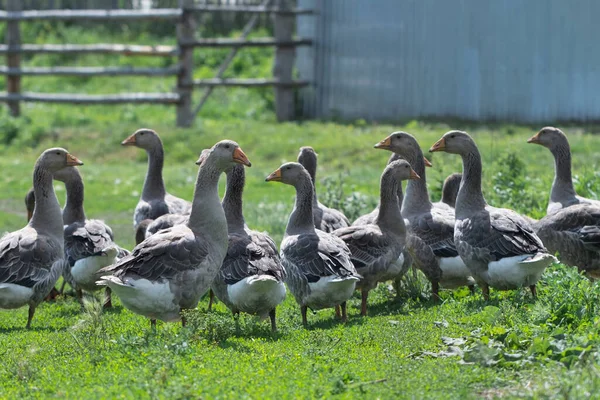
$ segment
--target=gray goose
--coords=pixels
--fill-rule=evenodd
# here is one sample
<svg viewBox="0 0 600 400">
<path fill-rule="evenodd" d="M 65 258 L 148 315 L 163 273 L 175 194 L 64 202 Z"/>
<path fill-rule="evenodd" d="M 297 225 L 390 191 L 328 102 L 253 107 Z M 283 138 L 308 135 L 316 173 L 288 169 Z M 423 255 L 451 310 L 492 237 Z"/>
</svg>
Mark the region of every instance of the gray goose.
<svg viewBox="0 0 600 400">
<path fill-rule="evenodd" d="M 166 192 L 162 174 L 164 161 L 164 153 L 162 141 L 156 132 L 150 129 L 139 129 L 123 141 L 121 144 L 125 146 L 135 146 L 146 150 L 148 157 L 148 167 L 142 192 L 140 199 L 135 209 L 133 219 L 133 224 L 135 229 L 145 219 L 155 219 L 164 214 L 189 214 L 192 206 L 190 202 L 174 196 Z"/>
<path fill-rule="evenodd" d="M 407 246 L 417 267 L 423 272 L 431 283 L 433 296 L 437 300 L 439 296 L 439 287 L 454 288 L 462 286 L 471 286 L 475 283 L 467 267 L 460 257 L 454 243 L 454 225 L 455 217 L 453 208 L 444 203 L 431 203 L 427 187 L 425 167 L 423 153 L 416 139 L 407 132 L 394 132 L 377 144 L 374 147 L 391 151 L 408 161 L 421 179 L 408 181 L 405 198 L 402 204 L 402 215 L 408 222 L 409 237 Z"/>
<path fill-rule="evenodd" d="M 559 253 L 560 261 L 567 265 L 576 267 L 591 279 L 600 279 L 600 207 L 583 203 L 566 207 L 544 217 L 533 225 L 536 232 L 551 253 Z"/>
<path fill-rule="evenodd" d="M 550 193 L 550 197 L 547 209 L 547 214 L 552 214 L 566 207 L 576 204 L 591 204 L 596 207 L 600 207 L 600 201 L 588 199 L 577 195 L 573 186 L 571 171 L 571 152 L 569 143 L 567 137 L 560 129 L 553 127 L 544 127 L 535 135 L 528 139 L 528 143 L 538 144 L 548 148 L 554 157 L 555 163 L 555 176 Z"/>
<path fill-rule="evenodd" d="M 226 191 L 222 203 L 227 221 L 229 240 L 227 255 L 211 287 L 216 296 L 235 314 L 243 312 L 270 318 L 272 331 L 276 331 L 276 307 L 285 299 L 286 291 L 284 283 L 284 272 L 276 246 L 272 239 L 266 234 L 249 229 L 245 222 L 242 209 L 242 197 L 245 180 L 244 166 L 237 165 L 227 171 L 227 182 Z"/>
<path fill-rule="evenodd" d="M 13 309 L 29 305 L 29 313 L 26 328 L 30 328 L 36 307 L 49 293 L 67 266 L 64 253 L 63 234 L 63 224 L 60 207 L 53 186 L 53 173 L 68 166 L 84 164 L 62 148 L 52 148 L 43 152 L 36 162 L 33 174 L 33 188 L 37 202 L 32 217 L 26 226 L 20 230 L 6 234 L 0 240 L 0 308 Z"/>
<path fill-rule="evenodd" d="M 65 280 L 75 289 L 80 300 L 82 299 L 82 291 L 95 291 L 102 288 L 95 283 L 100 277 L 97 272 L 102 268 L 112 264 L 130 253 L 126 250 L 121 248 L 114 241 L 114 236 L 111 228 L 101 220 L 87 219 L 84 209 L 84 184 L 79 171 L 76 167 L 66 167 L 54 173 L 54 179 L 63 182 L 66 188 L 67 198 L 62 214 L 64 226 L 64 245 L 65 253 L 69 266 L 64 272 Z M 110 288 L 106 288 L 104 305 L 107 309 L 112 306 Z"/>
<path fill-rule="evenodd" d="M 223 140 L 214 145 L 199 170 L 194 192 L 193 204 L 188 223 L 160 231 L 141 242 L 133 250 L 131 255 L 125 257 L 113 265 L 100 270 L 105 274 L 99 283 L 110 287 L 119 297 L 125 307 L 136 313 L 150 318 L 153 328 L 157 319 L 165 321 L 181 321 L 185 325 L 185 318 L 181 318 L 181 310 L 195 308 L 199 300 L 209 289 L 226 255 L 228 242 L 227 223 L 218 193 L 218 182 L 221 174 L 236 163 L 250 166 L 250 162 L 237 143 L 229 140 Z"/>
<path fill-rule="evenodd" d="M 555 257 L 548 253 L 541 240 L 535 233 L 527 220 L 513 210 L 491 207 L 485 200 L 481 190 L 482 168 L 481 156 L 475 142 L 465 131 L 449 131 L 430 148 L 430 152 L 443 151 L 461 156 L 463 164 L 463 177 L 456 202 L 454 241 L 459 254 L 477 282 L 482 288 L 484 298 L 489 300 L 489 287 L 501 290 L 516 289 L 525 286 L 529 286 L 534 297 L 536 296 L 536 284 L 546 267 L 557 261 Z"/>
<path fill-rule="evenodd" d="M 462 177 L 462 173 L 453 173 L 448 176 L 443 182 L 441 202 L 446 204 L 453 208 L 455 208 L 456 199 L 460 185 Z"/>
<path fill-rule="evenodd" d="M 340 211 L 326 206 L 319 202 L 317 198 L 316 189 L 317 154 L 312 147 L 306 146 L 300 148 L 300 151 L 297 160 L 308 172 L 315 189 L 313 192 L 313 215 L 314 223 L 316 228 L 329 233 L 340 228 L 349 226 L 350 223 L 346 216 Z"/>
<path fill-rule="evenodd" d="M 405 160 L 398 160 L 392 162 L 385 168 L 381 178 L 380 189 L 380 206 L 379 211 L 373 223 L 337 229 L 333 234 L 343 240 L 351 251 L 351 260 L 361 278 L 357 285 L 362 294 L 361 315 L 367 316 L 367 300 L 369 291 L 375 288 L 379 282 L 400 279 L 406 272 L 409 266 L 404 264 L 404 260 L 400 258 L 405 247 L 406 231 L 403 218 L 400 211 L 401 201 L 397 195 L 402 180 L 420 178 Z"/>
<path fill-rule="evenodd" d="M 353 294 L 356 284 L 360 277 L 350 259 L 350 250 L 340 238 L 315 228 L 313 214 L 314 187 L 309 174 L 300 163 L 286 163 L 269 175 L 265 180 L 279 182 L 294 186 L 296 190 L 296 199 L 294 208 L 289 218 L 283 240 L 280 247 L 280 256 L 286 273 L 285 282 L 301 308 L 303 326 L 307 327 L 307 308 L 315 310 L 341 306 L 342 321 L 347 321 L 346 302 Z"/>
</svg>

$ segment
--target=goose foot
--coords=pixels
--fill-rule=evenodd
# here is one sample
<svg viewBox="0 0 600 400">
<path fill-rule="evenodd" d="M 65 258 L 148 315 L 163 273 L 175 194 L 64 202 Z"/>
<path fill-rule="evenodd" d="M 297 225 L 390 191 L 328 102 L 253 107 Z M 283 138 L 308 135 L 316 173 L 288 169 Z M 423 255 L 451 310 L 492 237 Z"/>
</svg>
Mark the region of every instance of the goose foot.
<svg viewBox="0 0 600 400">
<path fill-rule="evenodd" d="M 150 319 L 151 327 L 152 331 L 155 332 L 156 332 L 156 319 Z"/>
<path fill-rule="evenodd" d="M 530 288 L 532 295 L 533 298 L 537 298 L 537 291 L 535 283 L 534 285 L 531 285 Z"/>
<path fill-rule="evenodd" d="M 63 280 L 63 281 L 59 290 L 59 294 L 63 295 L 64 291 L 66 284 L 66 280 Z"/>
<path fill-rule="evenodd" d="M 35 306 L 31 306 L 29 307 L 28 316 L 28 320 L 26 325 L 26 329 L 30 329 L 31 325 L 31 322 L 34 316 L 35 312 Z"/>
<path fill-rule="evenodd" d="M 106 287 L 105 291 L 104 296 L 103 308 L 107 309 L 108 308 L 112 308 L 112 302 L 111 295 L 112 291 L 111 291 L 110 287 Z"/>
<path fill-rule="evenodd" d="M 489 301 L 490 296 L 490 292 L 489 287 L 487 284 L 483 284 L 482 286 L 481 284 L 482 289 L 483 297 L 485 301 Z"/>
<path fill-rule="evenodd" d="M 269 315 L 271 324 L 271 328 L 272 332 L 276 332 L 277 331 L 276 322 L 276 310 L 275 308 L 269 312 Z"/>
<path fill-rule="evenodd" d="M 309 327 L 308 326 L 307 319 L 307 306 L 301 306 L 302 323 L 305 328 Z"/>
<path fill-rule="evenodd" d="M 432 288 L 433 301 L 437 304 L 440 300 L 439 291 L 439 282 L 435 281 L 433 282 L 431 282 Z"/>
<path fill-rule="evenodd" d="M 369 290 L 363 289 L 361 291 L 361 316 L 367 316 L 367 301 Z"/>
<path fill-rule="evenodd" d="M 213 300 L 214 298 L 214 293 L 212 289 L 209 289 L 209 303 L 207 309 L 207 311 L 212 311 Z"/>
<path fill-rule="evenodd" d="M 77 289 L 76 291 L 76 295 L 78 300 L 82 307 L 83 307 L 83 293 L 82 289 Z"/>
<path fill-rule="evenodd" d="M 341 309 L 341 321 L 344 323 L 348 322 L 347 321 L 347 303 L 345 302 L 343 302 L 340 307 Z"/>
<path fill-rule="evenodd" d="M 58 295 L 60 294 L 58 290 L 57 289 L 53 287 L 50 292 L 44 299 L 46 301 L 51 301 L 55 300 Z"/>
<path fill-rule="evenodd" d="M 340 319 L 342 318 L 341 314 L 340 307 L 341 306 L 337 305 L 335 307 L 335 312 L 336 318 Z"/>
<path fill-rule="evenodd" d="M 187 324 L 187 320 L 185 316 L 182 316 L 181 319 L 182 327 L 185 327 Z"/>
</svg>

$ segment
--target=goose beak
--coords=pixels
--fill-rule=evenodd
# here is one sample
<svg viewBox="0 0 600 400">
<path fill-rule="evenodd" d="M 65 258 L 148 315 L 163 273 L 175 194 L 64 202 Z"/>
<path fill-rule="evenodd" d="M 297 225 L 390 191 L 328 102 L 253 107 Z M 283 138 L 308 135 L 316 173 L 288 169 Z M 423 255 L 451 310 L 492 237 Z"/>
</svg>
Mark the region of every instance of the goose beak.
<svg viewBox="0 0 600 400">
<path fill-rule="evenodd" d="M 391 145 L 391 137 L 389 136 L 387 137 L 378 143 L 374 145 L 374 148 L 379 149 L 385 149 L 389 150 Z"/>
<path fill-rule="evenodd" d="M 121 145 L 127 146 L 128 145 L 135 145 L 136 143 L 136 138 L 135 134 L 136 133 L 132 134 L 124 140 L 121 143 Z"/>
<path fill-rule="evenodd" d="M 442 138 L 437 141 L 429 150 L 429 152 L 431 152 L 444 151 L 445 149 L 446 144 L 445 143 L 445 138 L 442 137 Z"/>
<path fill-rule="evenodd" d="M 247 167 L 251 167 L 251 163 L 241 148 L 238 147 L 237 146 L 233 152 L 233 158 L 234 162 L 247 166 Z"/>
<path fill-rule="evenodd" d="M 540 144 L 540 140 L 539 133 L 540 135 L 539 131 L 538 133 L 527 140 L 527 143 Z"/>
<path fill-rule="evenodd" d="M 410 178 L 408 178 L 412 180 L 416 179 L 420 179 L 420 176 L 411 168 Z"/>
<path fill-rule="evenodd" d="M 74 156 L 68 153 L 67 152 L 66 158 L 66 162 L 67 166 L 79 166 L 84 164 L 84 163 Z"/>
<path fill-rule="evenodd" d="M 279 169 L 277 169 L 268 176 L 265 180 L 265 181 L 269 182 L 271 181 L 280 182 L 282 177 L 281 174 L 281 170 Z"/>
<path fill-rule="evenodd" d="M 426 167 L 433 167 L 433 165 L 427 158 L 423 157 L 424 158 L 424 162 Z"/>
</svg>

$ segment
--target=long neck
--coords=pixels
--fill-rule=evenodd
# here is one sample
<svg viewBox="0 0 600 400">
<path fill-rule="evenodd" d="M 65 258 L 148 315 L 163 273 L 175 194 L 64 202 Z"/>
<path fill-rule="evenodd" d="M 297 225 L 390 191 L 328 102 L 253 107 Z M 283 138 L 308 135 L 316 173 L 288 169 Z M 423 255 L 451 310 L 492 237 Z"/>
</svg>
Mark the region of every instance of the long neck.
<svg viewBox="0 0 600 400">
<path fill-rule="evenodd" d="M 242 209 L 243 201 L 242 197 L 245 181 L 245 171 L 243 165 L 236 165 L 227 172 L 227 185 L 222 204 L 227 222 L 229 233 L 243 231 L 245 223 Z"/>
<path fill-rule="evenodd" d="M 312 209 L 313 205 L 313 185 L 307 172 L 298 181 L 295 185 L 296 195 L 295 206 L 289 218 L 286 230 L 286 235 L 292 235 L 297 233 L 310 231 L 314 232 L 315 228 L 314 225 Z"/>
<path fill-rule="evenodd" d="M 212 165 L 206 163 L 199 170 L 194 193 L 192 207 L 189 219 L 188 225 L 192 231 L 197 232 L 208 229 L 214 230 L 220 228 L 220 224 L 226 221 L 223 209 L 220 200 L 218 192 L 218 183 L 221 172 Z"/>
<path fill-rule="evenodd" d="M 552 147 L 551 150 L 555 160 L 555 176 L 551 191 L 550 198 L 551 202 L 560 202 L 573 200 L 577 196 L 572 183 L 571 164 L 571 155 L 570 148 L 568 143 L 562 143 Z"/>
<path fill-rule="evenodd" d="M 468 216 L 477 211 L 484 209 L 487 204 L 482 193 L 481 187 L 482 171 L 482 167 L 481 158 L 478 150 L 476 147 L 467 153 L 462 155 L 463 167 L 463 176 L 457 197 L 455 211 L 457 217 Z"/>
<path fill-rule="evenodd" d="M 429 196 L 426 183 L 426 175 L 424 159 L 421 149 L 417 145 L 417 150 L 406 154 L 406 159 L 415 171 L 420 177 L 420 179 L 409 180 L 406 189 L 406 195 L 402 205 L 402 213 L 406 216 L 426 212 L 430 210 L 432 206 Z"/>
<path fill-rule="evenodd" d="M 74 172 L 74 175 L 69 179 L 65 183 L 67 194 L 67 198 L 65 206 L 63 210 L 63 221 L 65 225 L 77 222 L 83 222 L 86 218 L 83 206 L 84 200 L 84 184 L 78 172 Z M 78 171 L 75 168 L 74 171 Z"/>
<path fill-rule="evenodd" d="M 164 154 L 162 144 L 151 149 L 147 150 L 148 160 L 148 168 L 142 192 L 142 198 L 144 199 L 163 198 L 166 193 L 162 174 L 164 161 Z"/>
<path fill-rule="evenodd" d="M 62 238 L 63 234 L 63 223 L 60 206 L 53 187 L 53 176 L 51 172 L 37 165 L 35 166 L 33 177 L 33 184 L 35 199 L 35 208 L 31 219 L 29 225 L 39 231 L 46 232 L 56 237 Z"/>
<path fill-rule="evenodd" d="M 379 212 L 375 221 L 375 224 L 390 230 L 398 234 L 403 234 L 405 231 L 404 221 L 400 211 L 402 204 L 402 200 L 398 198 L 398 186 L 401 187 L 401 183 L 388 174 L 384 174 L 381 179 L 380 192 L 380 203 Z"/>
<path fill-rule="evenodd" d="M 308 173 L 310 177 L 311 181 L 313 185 L 313 206 L 317 207 L 317 202 L 318 202 L 317 198 L 316 187 L 316 179 L 317 161 L 314 155 L 304 155 L 306 156 L 300 157 L 298 161 L 302 164 Z"/>
</svg>

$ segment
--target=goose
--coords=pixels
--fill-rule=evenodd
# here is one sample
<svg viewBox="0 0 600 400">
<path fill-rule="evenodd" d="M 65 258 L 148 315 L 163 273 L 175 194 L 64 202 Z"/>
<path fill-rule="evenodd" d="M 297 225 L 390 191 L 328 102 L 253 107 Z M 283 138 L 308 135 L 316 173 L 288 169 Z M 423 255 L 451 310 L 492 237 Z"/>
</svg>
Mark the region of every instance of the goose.
<svg viewBox="0 0 600 400">
<path fill-rule="evenodd" d="M 316 193 L 316 185 L 317 154 L 312 147 L 306 146 L 300 148 L 300 151 L 297 160 L 308 172 L 311 178 L 315 190 L 313 190 L 313 215 L 314 223 L 316 228 L 329 233 L 340 228 L 349 226 L 350 222 L 347 218 L 341 211 L 327 207 L 318 201 Z"/>
<path fill-rule="evenodd" d="M 32 187 L 27 193 L 25 197 L 25 202 L 27 213 L 27 222 L 29 222 L 33 215 L 33 213 L 35 206 L 35 195 L 34 190 Z"/>
<path fill-rule="evenodd" d="M 362 290 L 361 315 L 366 317 L 368 293 L 377 286 L 378 282 L 401 278 L 407 271 L 408 265 L 404 266 L 404 260 L 401 256 L 405 246 L 406 230 L 400 210 L 401 202 L 397 195 L 402 180 L 419 178 L 418 174 L 412 169 L 406 160 L 399 160 L 389 163 L 382 174 L 380 186 L 380 209 L 373 223 L 363 225 L 340 228 L 332 233 L 343 240 L 351 251 L 351 260 L 357 271 L 362 277 L 356 286 Z"/>
<path fill-rule="evenodd" d="M 270 317 L 272 331 L 276 331 L 276 307 L 285 299 L 286 293 L 284 282 L 284 272 L 276 245 L 272 239 L 266 234 L 249 229 L 245 222 L 242 209 L 242 197 L 245 180 L 244 166 L 236 165 L 226 172 L 227 180 L 226 190 L 222 203 L 227 221 L 229 240 L 227 255 L 211 287 L 216 297 L 224 303 L 235 315 L 239 315 L 240 311 L 265 318 Z"/>
<path fill-rule="evenodd" d="M 138 225 L 135 231 L 135 244 L 137 245 L 143 241 L 146 238 L 147 230 L 149 226 L 155 220 L 149 219 L 143 219 Z"/>
<path fill-rule="evenodd" d="M 446 204 L 453 208 L 455 208 L 456 199 L 460 185 L 462 177 L 462 173 L 453 173 L 446 177 L 443 183 L 442 191 L 442 195 L 441 202 Z"/>
<path fill-rule="evenodd" d="M 569 206 L 547 215 L 533 225 L 535 231 L 549 251 L 554 254 L 558 251 L 561 263 L 576 267 L 592 279 L 600 278 L 600 231 L 600 208 L 590 204 L 582 203 Z"/>
<path fill-rule="evenodd" d="M 166 192 L 162 174 L 164 159 L 164 153 L 162 141 L 156 132 L 150 129 L 143 128 L 138 130 L 125 139 L 121 144 L 125 146 L 135 146 L 146 150 L 148 157 L 148 167 L 142 192 L 140 199 L 134 211 L 133 224 L 135 229 L 145 219 L 155 219 L 164 214 L 189 214 L 192 206 L 190 202 L 174 196 Z"/>
<path fill-rule="evenodd" d="M 453 208 L 442 202 L 432 203 L 427 189 L 424 159 L 422 151 L 414 136 L 406 132 L 399 131 L 393 133 L 375 145 L 375 148 L 392 151 L 409 162 L 421 179 L 417 180 L 411 180 L 407 183 L 405 198 L 402 204 L 402 216 L 408 221 L 409 237 L 407 246 L 417 267 L 423 272 L 431 283 L 433 296 L 436 301 L 439 297 L 439 286 L 452 289 L 462 286 L 470 286 L 473 291 L 474 281 L 469 270 L 460 257 L 454 242 L 454 225 L 455 217 Z"/>
<path fill-rule="evenodd" d="M 303 326 L 307 327 L 307 309 L 316 310 L 341 306 L 343 323 L 347 320 L 346 301 L 351 297 L 360 278 L 350 258 L 350 251 L 344 242 L 338 237 L 315 228 L 313 217 L 314 186 L 307 170 L 300 163 L 285 163 L 266 178 L 266 182 L 273 181 L 295 186 L 296 199 L 294 208 L 289 218 L 280 248 L 281 261 L 286 273 L 285 282 L 301 308 Z"/>
<path fill-rule="evenodd" d="M 459 254 L 477 282 L 482 288 L 484 299 L 489 300 L 489 287 L 501 290 L 510 290 L 526 286 L 530 287 L 533 297 L 537 296 L 536 285 L 546 267 L 557 262 L 556 258 L 548 253 L 541 240 L 535 233 L 527 220 L 513 210 L 493 207 L 487 204 L 481 190 L 482 166 L 481 157 L 476 144 L 465 131 L 449 131 L 430 148 L 430 152 L 442 151 L 462 156 L 463 176 L 456 201 L 454 241 Z"/>
<path fill-rule="evenodd" d="M 66 188 L 67 198 L 62 214 L 64 227 L 64 248 L 69 267 L 64 272 L 65 280 L 75 289 L 79 299 L 82 300 L 82 290 L 92 292 L 102 288 L 95 283 L 100 277 L 97 272 L 102 268 L 112 264 L 129 253 L 114 242 L 114 236 L 111 228 L 101 220 L 87 219 L 84 209 L 84 183 L 79 171 L 75 166 L 64 168 L 54 173 L 54 179 L 63 182 Z M 104 308 L 112 307 L 110 287 L 105 290 Z"/>
<path fill-rule="evenodd" d="M 547 209 L 547 214 L 552 214 L 566 207 L 576 204 L 591 204 L 600 208 L 600 201 L 585 198 L 577 195 L 573 186 L 571 171 L 571 152 L 569 143 L 567 137 L 560 129 L 553 127 L 544 127 L 538 133 L 527 140 L 528 143 L 538 144 L 548 148 L 554 157 L 555 163 L 555 176 L 550 193 L 550 197 Z"/>
<path fill-rule="evenodd" d="M 31 218 L 27 225 L 20 230 L 8 233 L 0 239 L 0 309 L 14 309 L 29 305 L 28 321 L 25 327 L 29 330 L 37 306 L 49 293 L 67 266 L 64 253 L 63 232 L 63 224 L 60 207 L 53 186 L 53 173 L 68 166 L 83 165 L 82 162 L 62 148 L 52 148 L 43 152 L 36 162 L 33 173 L 33 188 L 37 202 Z"/>
<path fill-rule="evenodd" d="M 98 283 L 109 286 L 120 299 L 125 307 L 134 312 L 150 318 L 152 327 L 156 327 L 156 319 L 169 322 L 181 320 L 183 326 L 187 322 L 181 315 L 181 310 L 195 308 L 199 300 L 208 290 L 226 255 L 228 243 L 227 224 L 218 193 L 218 183 L 220 174 L 237 162 L 250 167 L 250 162 L 237 143 L 230 140 L 222 140 L 214 145 L 199 170 L 194 192 L 193 203 L 188 223 L 160 231 L 146 239 L 136 246 L 130 255 L 123 258 L 113 265 L 102 269 L 105 274 Z"/>
</svg>

